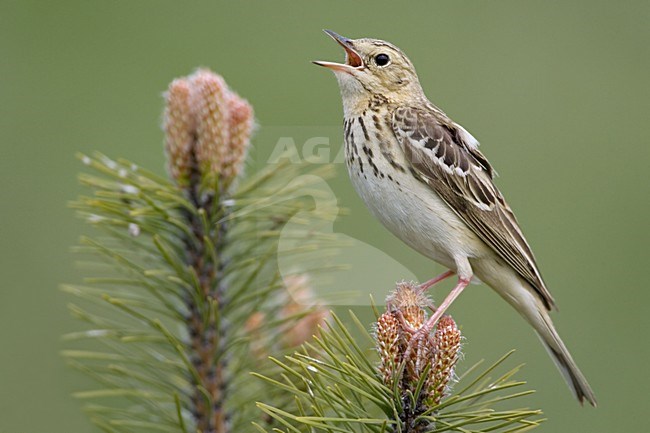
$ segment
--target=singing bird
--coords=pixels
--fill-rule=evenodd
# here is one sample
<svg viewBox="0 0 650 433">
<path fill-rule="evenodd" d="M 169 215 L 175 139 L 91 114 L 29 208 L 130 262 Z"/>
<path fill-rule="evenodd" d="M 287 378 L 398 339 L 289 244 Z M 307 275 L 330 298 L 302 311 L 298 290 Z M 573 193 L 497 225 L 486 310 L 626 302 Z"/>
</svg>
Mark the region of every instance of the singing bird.
<svg viewBox="0 0 650 433">
<path fill-rule="evenodd" d="M 533 327 L 578 400 L 596 405 L 594 393 L 555 329 L 549 314 L 555 307 L 555 301 L 544 283 L 532 252 L 511 209 L 493 182 L 494 170 L 479 149 L 479 143 L 470 133 L 428 100 L 424 93 L 412 63 L 398 47 L 382 40 L 366 38 L 352 40 L 325 30 L 346 51 L 345 63 L 318 61 L 313 62 L 333 71 L 338 81 L 343 102 L 345 159 L 352 184 L 373 215 L 396 236 L 423 255 L 445 266 L 449 271 L 421 285 L 421 291 L 456 273 L 459 281 L 419 332 L 428 334 L 451 303 L 475 277 L 492 288 L 518 311 Z"/>
</svg>

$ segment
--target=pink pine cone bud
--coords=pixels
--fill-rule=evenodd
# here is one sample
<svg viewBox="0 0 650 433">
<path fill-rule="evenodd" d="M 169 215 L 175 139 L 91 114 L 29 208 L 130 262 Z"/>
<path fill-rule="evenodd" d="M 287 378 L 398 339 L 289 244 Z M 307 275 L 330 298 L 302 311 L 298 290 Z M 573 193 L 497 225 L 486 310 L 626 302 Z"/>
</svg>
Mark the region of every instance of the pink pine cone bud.
<svg viewBox="0 0 650 433">
<path fill-rule="evenodd" d="M 449 316 L 443 316 L 438 323 L 434 336 L 434 344 L 433 357 L 431 361 L 431 367 L 427 381 L 425 386 L 428 394 L 428 400 L 431 405 L 438 404 L 446 394 L 448 386 L 453 377 L 455 365 L 459 356 L 461 344 L 461 334 L 454 320 Z"/>
<path fill-rule="evenodd" d="M 276 316 L 270 317 L 261 312 L 257 312 L 250 316 L 245 323 L 246 333 L 249 337 L 251 342 L 251 352 L 257 358 L 262 359 L 268 357 L 269 343 L 268 336 L 265 332 L 269 321 L 278 321 L 285 322 L 290 325 L 274 343 L 279 350 L 292 349 L 306 342 L 319 332 L 320 328 L 324 326 L 331 314 L 319 301 L 311 286 L 308 274 L 295 274 L 286 276 L 284 280 L 286 292 L 279 294 L 277 301 L 282 307 Z"/>
<path fill-rule="evenodd" d="M 229 153 L 224 156 L 223 165 L 223 177 L 229 179 L 235 179 L 243 170 L 243 166 L 247 155 L 248 145 L 253 128 L 254 120 L 252 106 L 245 100 L 241 98 L 235 93 L 230 93 L 228 101 L 228 108 L 230 112 L 230 123 L 229 125 L 230 139 Z"/>
<path fill-rule="evenodd" d="M 414 283 L 410 282 L 402 282 L 397 284 L 396 290 L 388 297 L 387 302 L 389 308 L 398 311 L 406 323 L 404 324 L 412 329 L 410 330 L 418 329 L 424 324 L 425 318 L 425 312 L 424 308 L 428 305 L 429 301 L 427 297 L 420 291 L 416 288 Z"/>
<path fill-rule="evenodd" d="M 394 379 L 401 360 L 401 353 L 403 344 L 399 321 L 392 312 L 387 312 L 378 318 L 376 326 L 376 345 L 380 360 L 379 371 L 384 384 L 391 386 Z"/>
<path fill-rule="evenodd" d="M 166 94 L 167 104 L 164 119 L 165 140 L 170 175 L 183 187 L 187 187 L 193 171 L 198 171 L 201 180 L 217 176 L 222 186 L 229 187 L 241 172 L 246 155 L 253 126 L 253 109 L 246 101 L 230 90 L 222 77 L 206 69 L 200 69 L 188 77 L 174 80 Z"/>
<path fill-rule="evenodd" d="M 416 406 L 433 407 L 439 404 L 446 393 L 454 374 L 454 368 L 460 353 L 461 334 L 453 319 L 449 316 L 442 316 L 433 331 L 429 332 L 425 325 L 427 321 L 427 308 L 434 306 L 431 302 L 415 284 L 403 282 L 399 284 L 387 299 L 387 310 L 377 321 L 375 334 L 376 346 L 379 357 L 378 373 L 385 385 L 391 386 L 397 381 L 402 396 L 411 395 L 417 399 Z M 424 387 L 419 390 L 424 379 Z"/>
<path fill-rule="evenodd" d="M 192 106 L 196 119 L 196 136 L 197 140 L 195 149 L 197 162 L 202 173 L 219 173 L 228 152 L 230 133 L 230 113 L 228 106 L 229 91 L 223 78 L 207 70 L 200 69 L 189 78 L 192 88 Z"/>
<path fill-rule="evenodd" d="M 168 160 L 168 169 L 171 175 L 181 185 L 185 186 L 189 181 L 189 173 L 193 164 L 191 154 L 194 138 L 192 132 L 194 128 L 194 121 L 190 106 L 190 98 L 191 92 L 189 82 L 182 78 L 173 81 L 165 95 L 167 104 L 164 115 L 165 147 Z"/>
<path fill-rule="evenodd" d="M 287 319 L 293 317 L 299 317 L 288 331 L 283 336 L 283 341 L 286 347 L 295 347 L 300 345 L 307 341 L 317 334 L 320 327 L 324 326 L 330 314 L 326 307 L 320 303 L 312 287 L 308 274 L 295 274 L 286 276 L 284 280 L 287 291 L 288 298 L 284 306 L 280 312 L 281 317 Z"/>
</svg>

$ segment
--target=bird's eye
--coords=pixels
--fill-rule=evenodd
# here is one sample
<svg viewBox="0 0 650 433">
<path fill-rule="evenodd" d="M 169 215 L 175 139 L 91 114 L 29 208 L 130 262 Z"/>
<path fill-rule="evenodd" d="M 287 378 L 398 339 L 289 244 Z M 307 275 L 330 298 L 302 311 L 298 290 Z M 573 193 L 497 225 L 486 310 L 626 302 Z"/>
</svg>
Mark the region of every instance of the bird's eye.
<svg viewBox="0 0 650 433">
<path fill-rule="evenodd" d="M 374 59 L 376 64 L 379 66 L 386 66 L 390 61 L 390 57 L 386 54 L 382 53 L 377 55 L 376 55 Z"/>
</svg>

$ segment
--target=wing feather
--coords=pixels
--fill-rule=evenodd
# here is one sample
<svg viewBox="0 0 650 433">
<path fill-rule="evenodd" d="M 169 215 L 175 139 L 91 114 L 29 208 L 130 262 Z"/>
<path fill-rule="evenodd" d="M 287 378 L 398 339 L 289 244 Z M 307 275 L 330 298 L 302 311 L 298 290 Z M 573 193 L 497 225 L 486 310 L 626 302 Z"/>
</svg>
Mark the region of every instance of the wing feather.
<svg viewBox="0 0 650 433">
<path fill-rule="evenodd" d="M 531 249 L 526 241 L 513 213 L 492 181 L 494 174 L 492 167 L 478 149 L 478 142 L 465 130 L 434 109 L 428 110 L 406 107 L 402 107 L 395 110 L 393 117 L 393 129 L 411 165 L 412 173 L 436 192 L 467 225 L 481 239 L 534 288 L 549 310 L 556 305 L 543 281 Z"/>
</svg>

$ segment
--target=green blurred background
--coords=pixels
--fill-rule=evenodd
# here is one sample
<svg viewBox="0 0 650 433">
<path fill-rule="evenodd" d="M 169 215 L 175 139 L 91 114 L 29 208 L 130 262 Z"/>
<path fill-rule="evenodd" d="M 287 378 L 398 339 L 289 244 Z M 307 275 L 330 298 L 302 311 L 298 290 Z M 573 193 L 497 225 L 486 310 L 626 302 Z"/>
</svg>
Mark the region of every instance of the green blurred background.
<svg viewBox="0 0 650 433">
<path fill-rule="evenodd" d="M 350 37 L 371 36 L 389 40 L 404 49 L 416 65 L 424 87 L 431 99 L 482 141 L 482 149 L 502 176 L 497 181 L 517 214 L 562 311 L 554 316 L 560 331 L 597 393 L 600 408 L 579 408 L 539 343 L 516 313 L 484 286 L 472 286 L 451 309 L 467 337 L 465 357 L 494 359 L 511 348 L 517 348 L 516 361 L 528 363 L 521 375 L 539 392 L 524 403 L 544 410 L 549 420 L 538 432 L 617 432 L 648 431 L 644 418 L 650 391 L 648 337 L 648 246 L 650 101 L 650 1 L 458 1 L 412 2 L 402 7 L 396 2 L 276 2 L 66 1 L 0 1 L 0 162 L 2 217 L 0 228 L 0 432 L 95 432 L 70 393 L 91 383 L 66 367 L 59 355 L 61 334 L 77 327 L 66 311 L 67 298 L 56 289 L 60 282 L 78 282 L 82 275 L 69 251 L 84 228 L 65 204 L 81 192 L 75 180 L 80 167 L 74 152 L 99 150 L 111 156 L 122 156 L 164 173 L 160 131 L 161 93 L 171 79 L 202 65 L 213 68 L 254 105 L 261 130 L 291 131 L 305 126 L 314 131 L 340 128 L 342 114 L 338 89 L 331 74 L 310 64 L 310 59 L 341 59 L 340 49 L 320 31 L 327 27 Z M 383 249 L 424 279 L 442 270 L 406 248 L 372 220 L 350 188 L 344 168 L 338 166 L 338 176 L 331 185 L 350 213 L 336 222 L 335 229 Z M 269 143 L 256 141 L 261 156 Z"/>
</svg>

